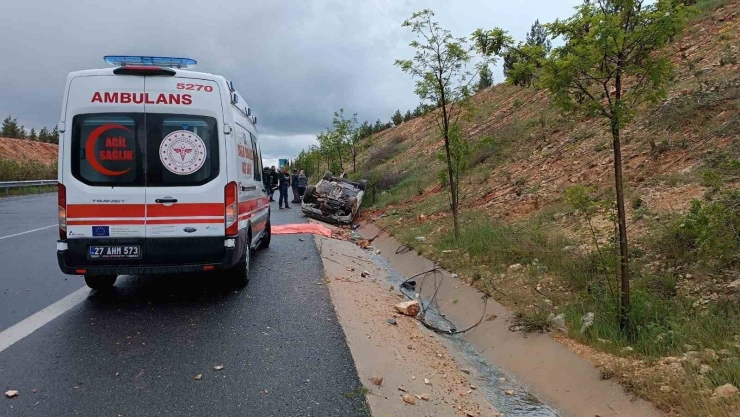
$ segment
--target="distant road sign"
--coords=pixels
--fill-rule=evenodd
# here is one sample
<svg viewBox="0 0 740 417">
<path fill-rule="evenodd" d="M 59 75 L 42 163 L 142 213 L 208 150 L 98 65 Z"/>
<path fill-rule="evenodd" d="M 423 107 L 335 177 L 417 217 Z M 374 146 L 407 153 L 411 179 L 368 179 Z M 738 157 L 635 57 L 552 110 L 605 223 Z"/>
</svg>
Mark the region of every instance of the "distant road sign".
<svg viewBox="0 0 740 417">
<path fill-rule="evenodd" d="M 288 165 L 288 159 L 279 159 L 278 168 L 279 169 L 283 169 L 281 168 Z"/>
</svg>

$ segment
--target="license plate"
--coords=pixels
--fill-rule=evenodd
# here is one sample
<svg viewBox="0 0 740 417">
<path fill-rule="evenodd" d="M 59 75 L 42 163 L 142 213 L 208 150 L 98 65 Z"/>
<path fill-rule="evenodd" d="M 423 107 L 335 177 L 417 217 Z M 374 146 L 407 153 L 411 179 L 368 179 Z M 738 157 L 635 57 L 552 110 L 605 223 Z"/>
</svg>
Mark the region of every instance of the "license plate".
<svg viewBox="0 0 740 417">
<path fill-rule="evenodd" d="M 116 246 L 89 246 L 89 259 L 136 259 L 141 257 L 140 245 L 118 245 Z"/>
</svg>

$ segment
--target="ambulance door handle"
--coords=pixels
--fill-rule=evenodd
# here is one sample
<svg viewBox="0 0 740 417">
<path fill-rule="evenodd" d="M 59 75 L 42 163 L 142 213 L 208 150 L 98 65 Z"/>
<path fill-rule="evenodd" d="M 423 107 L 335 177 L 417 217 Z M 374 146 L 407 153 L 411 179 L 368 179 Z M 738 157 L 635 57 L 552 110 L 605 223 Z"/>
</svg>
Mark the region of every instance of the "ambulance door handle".
<svg viewBox="0 0 740 417">
<path fill-rule="evenodd" d="M 241 190 L 244 191 L 253 191 L 257 189 L 257 187 L 253 185 L 251 186 L 241 186 Z"/>
<path fill-rule="evenodd" d="M 177 203 L 178 201 L 177 199 L 169 197 L 164 197 L 166 198 L 156 199 L 155 202 L 157 203 L 168 204 Z"/>
</svg>

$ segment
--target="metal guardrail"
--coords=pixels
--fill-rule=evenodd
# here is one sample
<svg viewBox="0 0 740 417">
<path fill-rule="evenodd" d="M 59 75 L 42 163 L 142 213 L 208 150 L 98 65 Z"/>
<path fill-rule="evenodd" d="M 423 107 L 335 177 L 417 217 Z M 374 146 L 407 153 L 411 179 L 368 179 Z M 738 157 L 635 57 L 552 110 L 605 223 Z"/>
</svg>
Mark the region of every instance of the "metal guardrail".
<svg viewBox="0 0 740 417">
<path fill-rule="evenodd" d="M 0 182 L 0 190 L 4 189 L 4 195 L 7 196 L 9 195 L 9 190 L 12 188 L 37 187 L 40 186 L 55 186 L 59 182 L 55 179 L 53 180 L 42 180 L 20 181 L 16 181 Z"/>
</svg>

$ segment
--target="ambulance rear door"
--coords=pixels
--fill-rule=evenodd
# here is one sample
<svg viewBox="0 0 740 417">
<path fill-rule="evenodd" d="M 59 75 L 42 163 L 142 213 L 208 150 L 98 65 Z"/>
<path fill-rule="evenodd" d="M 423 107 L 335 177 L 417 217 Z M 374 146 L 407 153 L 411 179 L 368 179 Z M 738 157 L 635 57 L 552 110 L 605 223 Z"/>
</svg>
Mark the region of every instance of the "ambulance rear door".
<svg viewBox="0 0 740 417">
<path fill-rule="evenodd" d="M 112 260 L 134 262 L 142 257 L 142 240 L 145 236 L 145 190 L 144 145 L 145 141 L 144 98 L 144 78 L 112 75 L 79 76 L 71 79 L 67 96 L 65 120 L 66 127 L 62 143 L 64 159 L 61 163 L 61 182 L 65 188 L 67 208 L 67 237 L 71 256 L 80 259 L 69 259 L 70 264 Z"/>
<path fill-rule="evenodd" d="M 173 76 L 146 76 L 145 87 L 148 99 L 145 104 L 146 118 L 146 168 L 147 256 L 150 261 L 169 264 L 176 263 L 197 263 L 222 262 L 225 251 L 224 246 L 225 186 L 227 182 L 226 155 L 223 137 L 223 113 L 219 86 L 215 81 Z"/>
</svg>

